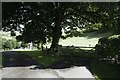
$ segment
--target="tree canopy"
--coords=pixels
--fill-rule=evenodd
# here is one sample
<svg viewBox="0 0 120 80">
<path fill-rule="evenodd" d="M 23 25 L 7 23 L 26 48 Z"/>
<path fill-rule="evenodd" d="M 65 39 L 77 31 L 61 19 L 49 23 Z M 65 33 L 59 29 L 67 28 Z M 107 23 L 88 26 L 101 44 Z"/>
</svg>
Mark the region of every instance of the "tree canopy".
<svg viewBox="0 0 120 80">
<path fill-rule="evenodd" d="M 3 22 L 3 30 L 7 31 L 10 30 L 14 30 L 21 31 L 19 32 L 23 35 L 17 37 L 17 38 L 26 42 L 40 42 L 45 43 L 51 41 L 52 41 L 51 49 L 52 49 L 56 48 L 60 38 L 65 38 L 65 36 L 62 36 L 62 29 L 64 30 L 66 34 L 70 34 L 77 30 L 77 28 L 81 28 L 85 27 L 89 24 L 94 24 L 98 23 L 101 24 L 101 29 L 108 30 L 114 29 L 117 34 L 119 34 L 120 32 L 119 24 L 120 18 L 120 7 L 118 2 L 114 3 L 109 3 L 111 2 L 105 3 L 100 2 L 102 3 L 93 2 L 95 3 L 89 2 L 66 2 L 48 2 L 44 3 L 40 2 L 33 2 L 35 3 L 26 2 L 20 3 L 22 2 L 12 3 L 8 3 L 4 2 L 3 4 L 2 2 Z M 23 27 L 25 28 L 21 28 L 21 25 L 25 26 Z"/>
</svg>

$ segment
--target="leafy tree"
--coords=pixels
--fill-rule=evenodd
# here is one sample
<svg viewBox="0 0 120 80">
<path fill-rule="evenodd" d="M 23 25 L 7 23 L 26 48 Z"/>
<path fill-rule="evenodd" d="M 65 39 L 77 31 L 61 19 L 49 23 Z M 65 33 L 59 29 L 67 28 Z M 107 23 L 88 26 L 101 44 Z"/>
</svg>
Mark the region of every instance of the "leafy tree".
<svg viewBox="0 0 120 80">
<path fill-rule="evenodd" d="M 119 17 L 120 13 L 120 4 L 119 6 L 120 2 L 113 3 L 109 2 L 107 3 L 96 3 L 95 5 L 98 9 L 97 8 L 96 18 L 100 21 L 98 22 L 102 23 L 102 26 L 103 30 L 107 31 L 110 30 L 108 31 L 114 30 L 115 34 L 120 34 L 119 32 L 120 32 L 119 26 L 120 16 Z"/>
<path fill-rule="evenodd" d="M 61 2 L 43 3 L 39 3 L 35 2 L 37 3 L 3 3 L 3 14 L 4 12 L 3 18 L 3 22 L 4 30 L 13 29 L 19 30 L 22 34 L 20 37 L 16 37 L 23 41 L 28 42 L 40 42 L 43 44 L 44 44 L 49 41 L 52 41 L 51 48 L 51 50 L 54 50 L 55 47 L 56 49 L 60 38 L 62 38 L 60 37 L 66 38 L 60 34 L 62 34 L 62 28 L 64 29 L 65 33 L 70 34 L 70 36 L 75 34 L 76 36 L 76 32 L 77 28 L 82 28 L 89 24 L 90 23 L 94 24 L 98 23 L 102 24 L 102 28 L 106 30 L 111 30 L 115 25 L 115 31 L 116 29 L 118 34 L 119 30 L 119 16 L 120 10 L 119 3 L 90 3 L 92 2 L 86 3 L 73 3 Z M 24 25 L 24 28 L 22 29 L 20 28 L 20 24 Z M 74 34 L 71 33 L 75 32 L 74 33 Z M 7 8 L 10 7 L 9 9 Z M 10 16 L 5 16 L 8 15 Z M 77 34 L 79 35 L 78 32 Z"/>
</svg>

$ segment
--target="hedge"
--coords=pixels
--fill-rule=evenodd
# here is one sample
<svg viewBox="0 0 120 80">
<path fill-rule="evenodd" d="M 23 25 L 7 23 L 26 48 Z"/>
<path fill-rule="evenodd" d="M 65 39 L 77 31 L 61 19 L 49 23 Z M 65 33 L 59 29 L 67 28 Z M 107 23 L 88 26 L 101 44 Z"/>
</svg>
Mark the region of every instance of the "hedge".
<svg viewBox="0 0 120 80">
<path fill-rule="evenodd" d="M 0 49 L 9 50 L 19 48 L 21 47 L 19 43 L 20 42 L 15 41 L 17 40 L 12 39 L 8 39 L 8 40 L 4 38 L 0 38 L 0 43 L 1 43 L 0 47 L 1 45 Z"/>
<path fill-rule="evenodd" d="M 113 36 L 101 38 L 99 39 L 98 43 L 95 47 L 95 52 L 97 53 L 97 57 L 101 59 L 109 60 L 113 60 L 119 62 L 120 62 L 120 35 L 115 35 Z"/>
</svg>

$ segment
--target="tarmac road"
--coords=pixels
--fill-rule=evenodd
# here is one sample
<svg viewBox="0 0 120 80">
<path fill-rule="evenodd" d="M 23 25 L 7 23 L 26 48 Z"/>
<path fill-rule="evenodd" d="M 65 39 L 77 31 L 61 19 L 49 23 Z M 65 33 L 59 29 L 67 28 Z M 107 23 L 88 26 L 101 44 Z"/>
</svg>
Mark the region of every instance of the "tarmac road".
<svg viewBox="0 0 120 80">
<path fill-rule="evenodd" d="M 16 51 L 5 51 L 7 52 L 3 52 L 2 55 L 2 66 L 5 67 L 22 67 L 27 66 L 38 65 L 42 67 L 42 65 L 37 63 L 37 61 L 36 61 L 29 56 L 25 54 L 14 52 Z"/>
</svg>

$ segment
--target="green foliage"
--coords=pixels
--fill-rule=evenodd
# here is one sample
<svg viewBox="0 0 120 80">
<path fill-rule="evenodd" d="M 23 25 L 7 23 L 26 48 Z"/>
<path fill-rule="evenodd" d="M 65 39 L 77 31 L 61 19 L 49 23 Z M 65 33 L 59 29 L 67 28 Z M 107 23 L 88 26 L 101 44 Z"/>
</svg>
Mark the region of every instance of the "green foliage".
<svg viewBox="0 0 120 80">
<path fill-rule="evenodd" d="M 95 48 L 96 51 L 98 55 L 98 57 L 102 58 L 100 59 L 106 58 L 106 60 L 110 60 L 115 59 L 115 61 L 120 61 L 120 35 L 114 35 L 114 36 L 102 38 L 99 39 L 98 43 Z"/>
<path fill-rule="evenodd" d="M 13 48 L 11 47 L 13 47 L 11 42 L 12 41 L 8 40 L 3 44 L 3 49 L 9 49 L 9 50 Z"/>
<path fill-rule="evenodd" d="M 67 32 L 68 32 L 68 37 L 77 36 L 81 35 L 77 32 L 77 28 L 85 28 L 86 26 L 90 26 L 88 27 L 88 31 L 92 31 L 96 30 L 101 29 L 105 31 L 109 31 L 114 29 L 116 34 L 118 34 L 120 31 L 119 25 L 120 15 L 120 8 L 119 3 L 90 3 L 92 2 L 85 3 L 79 2 L 81 3 L 68 3 L 70 2 L 64 3 L 59 2 L 57 3 L 52 2 L 50 3 L 42 3 L 35 2 L 37 3 L 4 3 L 2 4 L 3 12 L 3 25 L 2 25 L 4 30 L 10 30 L 15 29 L 15 30 L 19 29 L 19 30 L 22 34 L 21 38 L 19 37 L 22 41 L 29 42 L 38 42 L 45 43 L 49 41 L 52 41 L 52 44 L 56 46 L 58 44 L 60 36 L 61 37 L 65 39 L 67 37 L 61 36 L 61 32 L 62 28 Z M 24 25 L 24 29 L 20 29 L 15 25 L 22 25 L 20 24 Z M 91 23 L 90 25 L 88 24 Z"/>
<path fill-rule="evenodd" d="M 12 48 L 16 48 L 16 41 L 14 40 L 10 40 L 11 45 L 12 43 Z"/>
<path fill-rule="evenodd" d="M 20 48 L 21 47 L 20 43 L 16 41 L 16 48 Z"/>
<path fill-rule="evenodd" d="M 16 33 L 13 31 L 11 31 L 11 36 L 16 36 Z"/>
<path fill-rule="evenodd" d="M 0 38 L 0 42 L 1 44 L 0 45 L 0 49 L 9 50 L 19 48 L 21 47 L 19 43 L 20 42 L 15 41 L 17 40 L 11 39 L 8 40 L 4 38 Z"/>
<path fill-rule="evenodd" d="M 87 29 L 83 32 L 90 32 L 97 31 L 101 29 L 102 25 L 101 23 L 96 23 L 92 24 L 94 23 L 89 23 L 86 27 L 85 29 Z"/>
<path fill-rule="evenodd" d="M 66 32 L 65 38 L 70 37 L 77 37 L 82 35 L 83 34 L 79 31 L 73 30 Z"/>
<path fill-rule="evenodd" d="M 25 48 L 29 45 L 27 43 L 23 42 L 21 43 L 21 47 Z"/>
<path fill-rule="evenodd" d="M 0 38 L 0 49 L 2 49 L 2 38 Z"/>
<path fill-rule="evenodd" d="M 2 40 L 2 49 L 6 50 L 4 49 L 6 49 L 5 44 L 7 40 L 5 38 L 1 38 Z"/>
</svg>

